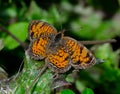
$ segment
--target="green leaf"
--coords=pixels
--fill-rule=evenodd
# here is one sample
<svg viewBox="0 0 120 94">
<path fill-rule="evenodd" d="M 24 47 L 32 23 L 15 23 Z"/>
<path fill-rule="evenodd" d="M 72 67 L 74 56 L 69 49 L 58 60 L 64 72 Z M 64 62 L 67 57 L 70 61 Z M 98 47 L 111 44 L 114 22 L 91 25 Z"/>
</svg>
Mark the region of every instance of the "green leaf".
<svg viewBox="0 0 120 94">
<path fill-rule="evenodd" d="M 3 41 L 4 40 L 0 39 L 0 50 L 2 50 L 4 46 Z"/>
<path fill-rule="evenodd" d="M 39 19 L 37 20 L 41 19 L 45 19 L 46 17 L 47 16 L 48 16 L 47 12 L 42 9 L 38 6 L 34 0 L 32 1 L 31 1 L 29 9 L 26 13 L 25 15 L 27 19 L 31 20 L 34 19 Z"/>
<path fill-rule="evenodd" d="M 11 24 L 8 28 L 9 31 L 17 38 L 23 42 L 26 40 L 27 36 L 28 23 L 26 22 L 20 22 L 12 24 Z M 9 49 L 13 49 L 19 46 L 19 43 L 15 41 L 17 40 L 14 40 L 11 36 L 7 36 L 4 40 L 5 41 L 3 41 L 5 46 Z"/>
<path fill-rule="evenodd" d="M 104 60 L 106 62 L 102 64 L 103 66 L 107 68 L 107 67 L 112 67 L 119 68 L 119 63 L 118 59 L 119 61 L 119 56 L 120 50 L 114 51 L 112 50 L 111 46 L 112 45 L 106 44 L 99 46 L 96 51 L 95 54 L 96 57 Z M 112 65 L 113 66 L 111 66 L 111 65 Z"/>
<path fill-rule="evenodd" d="M 11 17 L 16 17 L 17 16 L 17 12 L 16 7 L 12 6 L 14 7 L 9 7 L 6 11 L 5 9 L 5 13 Z"/>
<path fill-rule="evenodd" d="M 85 88 L 85 83 L 81 82 L 83 81 L 78 80 L 74 83 L 76 84 L 76 88 L 80 91 L 83 91 L 86 87 Z"/>
<path fill-rule="evenodd" d="M 65 89 L 61 91 L 60 94 L 76 94 L 71 90 L 69 89 Z"/>
<path fill-rule="evenodd" d="M 93 90 L 89 88 L 87 88 L 81 93 L 84 94 L 94 94 Z"/>
<path fill-rule="evenodd" d="M 39 61 L 35 61 L 30 59 L 28 55 L 26 53 L 26 59 L 24 61 L 24 67 L 21 73 L 17 78 L 18 78 L 14 86 L 15 86 L 16 89 L 14 90 L 15 92 L 15 94 L 24 94 L 29 87 L 30 87 L 32 83 L 35 79 L 36 77 L 44 66 L 45 62 Z M 47 68 L 45 72 L 43 72 L 43 74 L 36 80 L 38 81 L 31 86 L 33 87 L 31 87 L 29 92 L 31 93 L 29 94 L 50 94 L 51 90 L 51 86 L 50 88 L 52 81 L 52 74 L 50 70 L 48 69 Z"/>
</svg>

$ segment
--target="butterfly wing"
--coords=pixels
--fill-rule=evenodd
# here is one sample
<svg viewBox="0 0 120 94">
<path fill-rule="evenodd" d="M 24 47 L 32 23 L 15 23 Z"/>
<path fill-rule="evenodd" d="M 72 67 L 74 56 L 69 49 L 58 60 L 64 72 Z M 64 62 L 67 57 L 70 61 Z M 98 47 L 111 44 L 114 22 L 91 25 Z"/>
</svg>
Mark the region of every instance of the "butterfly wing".
<svg viewBox="0 0 120 94">
<path fill-rule="evenodd" d="M 57 34 L 57 30 L 51 25 L 45 22 L 37 20 L 35 20 L 31 21 L 31 23 L 29 25 L 28 31 L 28 35 L 30 40 L 37 39 L 41 37 L 45 37 L 52 36 Z"/>
<path fill-rule="evenodd" d="M 83 45 L 82 44 L 77 42 L 75 39 L 68 37 L 64 37 L 63 39 L 65 44 L 70 56 L 71 60 L 71 65 L 76 69 L 85 69 L 89 67 L 90 67 L 96 63 L 96 60 L 92 53 Z"/>
<path fill-rule="evenodd" d="M 51 40 L 49 38 L 45 37 L 46 38 L 40 38 L 32 41 L 30 45 L 28 51 L 27 49 L 28 54 L 32 59 L 39 60 L 44 59 L 47 55 L 47 50 L 49 46 Z"/>
<path fill-rule="evenodd" d="M 56 29 L 52 26 L 47 23 L 42 21 L 35 20 L 30 23 L 28 32 L 29 38 L 31 42 L 29 47 L 27 51 L 29 56 L 34 59 L 37 60 L 45 58 L 47 53 L 47 50 L 52 40 L 54 40 L 54 38 L 57 33 Z"/>
<path fill-rule="evenodd" d="M 67 51 L 64 45 L 60 45 L 57 47 L 53 47 L 48 49 L 52 52 L 50 52 L 45 60 L 45 61 L 48 65 L 49 68 L 54 72 L 59 73 L 63 73 L 69 70 L 71 66 L 70 65 L 69 53 Z"/>
</svg>

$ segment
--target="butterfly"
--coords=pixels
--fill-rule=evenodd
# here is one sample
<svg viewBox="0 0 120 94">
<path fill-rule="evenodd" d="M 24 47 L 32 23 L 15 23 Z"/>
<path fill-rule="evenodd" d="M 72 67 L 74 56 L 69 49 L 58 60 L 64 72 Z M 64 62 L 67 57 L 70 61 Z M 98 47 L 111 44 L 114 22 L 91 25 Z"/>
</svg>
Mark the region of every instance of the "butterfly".
<svg viewBox="0 0 120 94">
<path fill-rule="evenodd" d="M 30 40 L 30 44 L 28 49 L 27 52 L 29 56 L 33 59 L 38 60 L 43 60 L 44 58 L 46 65 L 47 63 L 47 67 L 51 69 L 53 72 L 58 73 L 64 73 L 70 70 L 71 67 L 75 68 L 76 70 L 89 68 L 89 67 L 93 66 L 96 62 L 96 58 L 94 56 L 83 44 L 72 38 L 68 36 L 64 36 L 64 31 L 58 32 L 57 32 L 56 28 L 55 28 L 51 25 L 46 22 L 41 21 L 37 20 L 34 20 L 30 23 L 28 31 L 28 36 Z"/>
</svg>

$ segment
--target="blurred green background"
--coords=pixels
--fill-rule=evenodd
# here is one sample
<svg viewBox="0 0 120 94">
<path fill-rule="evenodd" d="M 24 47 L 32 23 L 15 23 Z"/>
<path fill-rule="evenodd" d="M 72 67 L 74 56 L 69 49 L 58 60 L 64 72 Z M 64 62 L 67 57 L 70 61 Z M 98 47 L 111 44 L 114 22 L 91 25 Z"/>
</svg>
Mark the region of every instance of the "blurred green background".
<svg viewBox="0 0 120 94">
<path fill-rule="evenodd" d="M 56 27 L 58 31 L 64 29 L 66 30 L 65 35 L 68 36 L 72 37 L 78 40 L 102 40 L 115 38 L 118 41 L 115 43 L 98 45 L 94 45 L 86 46 L 91 50 L 92 50 L 94 54 L 97 58 L 104 59 L 105 61 L 104 63 L 96 65 L 93 67 L 85 70 L 81 70 L 78 72 L 78 76 L 75 80 L 74 76 L 69 79 L 72 83 L 71 88 L 63 91 L 62 90 L 60 94 L 120 94 L 120 0 L 65 0 L 0 0 L 0 24 L 3 26 L 19 39 L 24 42 L 28 43 L 29 45 L 28 36 L 27 38 L 28 25 L 31 20 L 40 20 L 45 21 Z M 11 38 L 11 36 L 7 34 L 3 31 L 0 28 L 0 68 L 1 66 L 0 73 L 0 80 L 5 78 L 2 76 L 5 75 L 2 69 L 3 69 L 7 72 L 7 76 L 10 77 L 16 74 L 19 70 L 22 65 L 21 71 L 24 66 L 23 62 L 25 57 L 25 52 L 21 45 Z M 14 93 L 17 94 L 25 94 L 23 93 Z M 17 91 L 15 92 L 20 92 L 21 89 Z M 50 94 L 46 91 L 48 93 L 43 93 L 46 94 Z"/>
</svg>

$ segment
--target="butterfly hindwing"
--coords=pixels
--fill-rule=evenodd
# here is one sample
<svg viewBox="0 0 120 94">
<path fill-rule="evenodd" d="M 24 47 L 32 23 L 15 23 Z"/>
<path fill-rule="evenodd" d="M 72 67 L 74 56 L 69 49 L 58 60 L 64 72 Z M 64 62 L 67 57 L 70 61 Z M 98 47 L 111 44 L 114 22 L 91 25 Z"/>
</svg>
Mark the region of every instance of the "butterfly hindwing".
<svg viewBox="0 0 120 94">
<path fill-rule="evenodd" d="M 52 52 L 50 52 L 45 60 L 45 61 L 48 65 L 49 68 L 53 70 L 52 71 L 56 72 L 57 73 L 63 73 L 69 70 L 71 66 L 70 63 L 71 62 L 69 56 L 69 55 L 64 45 L 60 45 L 57 47 L 53 47 L 52 45 L 52 49 L 48 49 Z M 53 50 L 55 51 L 52 51 Z"/>
<path fill-rule="evenodd" d="M 66 47 L 69 53 L 71 60 L 71 65 L 76 69 L 85 69 L 95 64 L 96 63 L 96 59 L 95 58 L 92 54 L 85 46 L 80 43 L 79 43 L 74 39 L 69 37 L 65 37 L 62 39 L 64 39 Z"/>
</svg>

